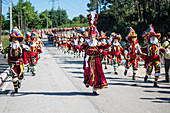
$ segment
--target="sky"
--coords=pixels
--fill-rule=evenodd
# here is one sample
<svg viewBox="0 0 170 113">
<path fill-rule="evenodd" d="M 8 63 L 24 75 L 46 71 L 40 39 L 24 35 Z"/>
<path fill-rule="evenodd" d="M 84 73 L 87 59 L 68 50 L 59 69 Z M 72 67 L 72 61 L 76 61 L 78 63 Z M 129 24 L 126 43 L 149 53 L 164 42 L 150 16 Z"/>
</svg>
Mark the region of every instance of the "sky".
<svg viewBox="0 0 170 113">
<path fill-rule="evenodd" d="M 75 17 L 80 15 L 81 14 L 85 16 L 86 17 L 88 13 L 87 10 L 87 3 L 90 1 L 88 0 L 55 0 L 55 5 L 54 3 L 55 9 L 58 9 L 58 7 L 67 11 L 67 14 L 69 19 L 73 19 Z M 26 1 L 30 1 L 38 12 L 39 13 L 40 13 L 46 10 L 47 8 L 47 10 L 51 10 L 52 6 L 52 2 L 51 1 L 53 0 L 23 0 Z M 9 10 L 9 5 L 10 7 L 9 2 L 11 0 L 3 0 L 2 12 L 4 16 L 5 15 L 7 14 Z M 12 0 L 13 4 L 15 5 L 17 4 L 19 0 Z"/>
</svg>

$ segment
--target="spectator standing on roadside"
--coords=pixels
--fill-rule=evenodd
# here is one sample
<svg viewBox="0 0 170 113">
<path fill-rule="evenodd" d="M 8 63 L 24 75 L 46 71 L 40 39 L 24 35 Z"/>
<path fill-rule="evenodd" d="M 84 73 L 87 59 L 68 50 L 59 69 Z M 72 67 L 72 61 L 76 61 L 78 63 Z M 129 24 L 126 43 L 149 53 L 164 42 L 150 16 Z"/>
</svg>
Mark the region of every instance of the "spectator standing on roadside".
<svg viewBox="0 0 170 113">
<path fill-rule="evenodd" d="M 168 32 L 167 37 L 167 42 L 166 40 L 163 44 L 164 49 L 165 47 L 165 81 L 168 82 L 169 82 L 169 75 L 170 61 L 170 32 Z"/>
</svg>

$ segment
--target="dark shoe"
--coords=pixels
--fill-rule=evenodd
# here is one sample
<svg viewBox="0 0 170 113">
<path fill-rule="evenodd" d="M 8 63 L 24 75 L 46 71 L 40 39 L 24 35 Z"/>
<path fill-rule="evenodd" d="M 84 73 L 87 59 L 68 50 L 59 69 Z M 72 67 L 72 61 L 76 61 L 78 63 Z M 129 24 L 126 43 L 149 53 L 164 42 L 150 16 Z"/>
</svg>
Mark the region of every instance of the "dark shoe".
<svg viewBox="0 0 170 113">
<path fill-rule="evenodd" d="M 18 82 L 18 88 L 21 88 L 21 82 Z"/>
<path fill-rule="evenodd" d="M 29 66 L 27 69 L 27 72 L 29 72 Z"/>
<path fill-rule="evenodd" d="M 105 69 L 107 69 L 107 66 L 105 66 Z"/>
<path fill-rule="evenodd" d="M 132 80 L 135 80 L 135 76 L 134 77 L 133 75 Z"/>
<path fill-rule="evenodd" d="M 145 76 L 144 81 L 145 83 L 147 81 L 148 77 L 149 76 Z"/>
<path fill-rule="evenodd" d="M 93 94 L 96 95 L 100 95 L 98 93 L 94 91 Z"/>
<path fill-rule="evenodd" d="M 126 77 L 127 73 L 127 70 L 125 70 L 124 74 Z"/>
<path fill-rule="evenodd" d="M 18 88 L 15 88 L 15 89 L 14 93 L 18 93 Z"/>
<path fill-rule="evenodd" d="M 116 72 L 113 73 L 116 75 L 118 75 L 118 73 Z"/>
<path fill-rule="evenodd" d="M 86 85 L 86 88 L 89 88 L 89 85 Z"/>
<path fill-rule="evenodd" d="M 157 88 L 159 87 L 156 82 L 155 84 L 154 82 L 154 87 L 158 87 Z"/>
<path fill-rule="evenodd" d="M 37 74 L 33 73 L 32 76 L 35 76 Z"/>
</svg>

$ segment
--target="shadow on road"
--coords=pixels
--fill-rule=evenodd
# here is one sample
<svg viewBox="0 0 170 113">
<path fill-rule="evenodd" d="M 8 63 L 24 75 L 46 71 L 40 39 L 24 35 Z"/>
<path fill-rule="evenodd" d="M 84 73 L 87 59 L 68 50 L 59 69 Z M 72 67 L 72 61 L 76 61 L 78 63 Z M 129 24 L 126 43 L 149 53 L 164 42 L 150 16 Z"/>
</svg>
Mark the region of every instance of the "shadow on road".
<svg viewBox="0 0 170 113">
<path fill-rule="evenodd" d="M 93 93 L 85 92 L 19 92 L 19 94 L 17 96 L 33 95 L 41 95 L 54 96 L 94 96 Z"/>
<path fill-rule="evenodd" d="M 134 84 L 120 83 L 108 83 L 108 85 L 115 85 L 116 87 L 116 85 L 129 86 L 137 87 L 148 88 L 153 88 L 155 87 L 151 86 L 146 85 L 148 86 L 136 84 L 136 82 L 135 80 Z M 160 86 L 160 87 L 156 89 L 170 89 L 170 87 L 166 87 Z"/>
<path fill-rule="evenodd" d="M 61 68 L 68 69 L 83 69 L 83 67 L 63 67 Z"/>
<path fill-rule="evenodd" d="M 83 64 L 83 61 L 61 61 L 63 62 L 58 64 Z"/>
<path fill-rule="evenodd" d="M 156 93 L 169 94 L 170 94 L 170 91 L 156 91 L 146 90 L 143 92 L 147 92 Z"/>
<path fill-rule="evenodd" d="M 162 98 L 158 97 L 160 98 L 157 97 L 155 98 L 141 98 L 139 99 L 146 100 L 151 100 L 151 102 L 158 103 L 170 103 L 170 98 Z"/>
<path fill-rule="evenodd" d="M 0 64 L 0 74 L 4 72 L 9 66 L 8 64 Z"/>
<path fill-rule="evenodd" d="M 76 71 L 76 72 L 75 72 L 72 71 L 68 73 L 80 74 L 83 75 L 84 73 L 85 72 L 80 72 Z"/>
</svg>

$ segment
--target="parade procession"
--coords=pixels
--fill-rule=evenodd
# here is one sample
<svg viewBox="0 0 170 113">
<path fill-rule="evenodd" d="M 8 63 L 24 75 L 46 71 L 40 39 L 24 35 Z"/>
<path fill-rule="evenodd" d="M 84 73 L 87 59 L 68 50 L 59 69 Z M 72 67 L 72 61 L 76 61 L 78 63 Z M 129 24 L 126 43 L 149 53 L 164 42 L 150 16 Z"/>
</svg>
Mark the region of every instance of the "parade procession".
<svg viewBox="0 0 170 113">
<path fill-rule="evenodd" d="M 2 5 L 8 5 L 8 0 L 1 0 L 0 39 L 0 113 L 53 113 L 85 113 L 89 112 L 94 113 L 170 113 L 170 106 L 169 108 L 170 99 L 170 31 L 168 18 L 170 20 L 170 1 L 166 0 L 150 1 L 143 1 L 137 0 L 132 2 L 124 0 L 119 1 L 99 0 L 71 1 L 63 0 L 60 4 L 58 0 L 50 0 L 47 5 L 52 4 L 52 9 L 42 10 L 47 3 L 43 0 L 31 1 L 20 0 L 14 3 L 14 0 L 9 0 L 10 5 L 8 15 L 3 15 Z M 82 13 L 84 8 L 81 8 L 86 2 L 86 13 Z M 54 8 L 57 1 L 59 5 L 57 10 Z M 76 13 L 81 14 L 77 17 L 73 17 Z M 37 11 L 41 9 L 42 13 Z M 42 7 L 38 8 L 41 3 Z M 73 7 L 75 5 L 78 7 Z"/>
</svg>

